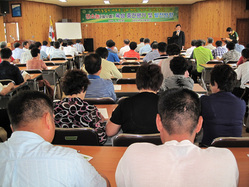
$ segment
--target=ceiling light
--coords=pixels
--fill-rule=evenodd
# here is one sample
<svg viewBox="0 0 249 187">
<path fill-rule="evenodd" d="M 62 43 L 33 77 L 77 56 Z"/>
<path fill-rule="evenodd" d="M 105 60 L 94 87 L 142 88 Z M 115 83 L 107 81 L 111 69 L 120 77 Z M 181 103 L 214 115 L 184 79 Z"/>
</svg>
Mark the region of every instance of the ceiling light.
<svg viewBox="0 0 249 187">
<path fill-rule="evenodd" d="M 104 3 L 106 4 L 110 4 L 110 1 L 109 0 L 105 0 Z"/>
<path fill-rule="evenodd" d="M 148 3 L 149 0 L 143 0 L 142 4 L 143 3 L 145 3 L 143 4 Z"/>
<path fill-rule="evenodd" d="M 67 2 L 67 0 L 58 0 L 62 2 Z"/>
</svg>

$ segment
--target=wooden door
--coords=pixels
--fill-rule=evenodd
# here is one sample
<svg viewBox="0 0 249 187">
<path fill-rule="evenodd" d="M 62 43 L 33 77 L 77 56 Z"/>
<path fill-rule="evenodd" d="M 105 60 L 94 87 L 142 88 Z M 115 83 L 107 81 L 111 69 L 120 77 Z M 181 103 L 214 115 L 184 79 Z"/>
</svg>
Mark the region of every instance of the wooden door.
<svg viewBox="0 0 249 187">
<path fill-rule="evenodd" d="M 236 32 L 237 30 L 239 37 L 239 43 L 245 46 L 245 45 L 249 43 L 249 19 L 237 19 L 237 28 Z"/>
<path fill-rule="evenodd" d="M 15 23 L 6 23 L 6 35 L 7 41 L 8 43 L 12 43 L 17 40 L 19 40 L 17 32 L 17 25 L 19 24 Z"/>
</svg>

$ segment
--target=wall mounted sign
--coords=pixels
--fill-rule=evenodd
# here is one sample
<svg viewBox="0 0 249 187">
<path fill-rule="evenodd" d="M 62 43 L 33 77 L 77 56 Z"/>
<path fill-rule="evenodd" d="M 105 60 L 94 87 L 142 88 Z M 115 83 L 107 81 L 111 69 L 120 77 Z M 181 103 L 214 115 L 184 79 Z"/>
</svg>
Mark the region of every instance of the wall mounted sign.
<svg viewBox="0 0 249 187">
<path fill-rule="evenodd" d="M 11 4 L 12 13 L 12 17 L 21 17 L 22 16 L 21 9 L 21 4 L 19 3 L 17 4 Z"/>
</svg>

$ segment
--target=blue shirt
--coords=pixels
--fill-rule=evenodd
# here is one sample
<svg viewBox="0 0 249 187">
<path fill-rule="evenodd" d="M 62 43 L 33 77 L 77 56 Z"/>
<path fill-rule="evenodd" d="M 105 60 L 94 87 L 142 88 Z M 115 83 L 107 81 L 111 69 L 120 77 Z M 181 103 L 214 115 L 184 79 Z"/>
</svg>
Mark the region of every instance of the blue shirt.
<svg viewBox="0 0 249 187">
<path fill-rule="evenodd" d="M 217 59 L 215 58 L 220 57 L 221 58 L 223 54 L 227 52 L 228 50 L 224 47 L 218 46 L 220 47 L 215 48 L 217 49 L 212 50 L 212 54 L 214 59 Z"/>
<path fill-rule="evenodd" d="M 242 51 L 245 47 L 244 46 L 237 43 L 235 45 L 235 50 L 239 52 L 240 54 Z"/>
<path fill-rule="evenodd" d="M 76 43 L 77 44 L 73 45 L 77 50 L 77 52 L 83 53 L 85 50 L 84 46 L 82 45 L 84 44 Z"/>
<path fill-rule="evenodd" d="M 154 60 L 156 58 L 160 57 L 160 55 L 158 51 L 159 50 L 154 50 L 148 53 L 147 54 L 144 58 L 143 60 L 144 62 L 148 62 Z"/>
<path fill-rule="evenodd" d="M 152 49 L 150 45 L 151 44 L 146 44 L 146 45 L 140 48 L 139 53 L 141 55 L 145 53 L 147 53 L 151 51 Z"/>
<path fill-rule="evenodd" d="M 107 60 L 113 62 L 120 62 L 120 60 L 117 54 L 114 52 L 109 48 L 108 49 L 108 55 Z"/>
<path fill-rule="evenodd" d="M 48 55 L 46 54 L 47 53 L 41 50 L 40 51 L 40 59 L 42 60 L 47 59 Z"/>
<path fill-rule="evenodd" d="M 210 145 L 215 138 L 220 137 L 241 137 L 242 133 L 243 120 L 245 112 L 246 106 L 244 101 L 234 95 L 230 92 L 219 91 L 221 92 L 212 94 L 209 96 L 202 96 L 200 100 L 201 100 L 201 114 L 203 118 L 203 136 L 202 143 L 206 145 Z"/>
<path fill-rule="evenodd" d="M 12 52 L 12 55 L 14 59 L 21 59 L 21 54 L 24 52 L 23 49 L 19 48 L 15 48 Z"/>
<path fill-rule="evenodd" d="M 87 89 L 86 92 L 85 98 L 94 98 L 111 97 L 115 102 L 116 98 L 116 95 L 114 91 L 114 87 L 112 82 L 111 80 L 107 80 L 103 79 L 96 75 L 88 75 L 89 81 L 90 79 L 90 84 Z"/>
<path fill-rule="evenodd" d="M 80 154 L 76 150 L 59 146 L 55 146 L 45 140 L 40 136 L 32 132 L 24 131 L 15 131 L 6 142 L 0 144 L 0 186 L 37 186 L 35 187 L 54 186 L 58 187 L 67 186 L 106 186 L 106 181 L 100 176 L 92 165 Z"/>
<path fill-rule="evenodd" d="M 66 59 L 66 57 L 64 51 L 63 51 L 59 49 L 54 49 L 52 53 L 50 55 L 50 60 L 53 58 L 62 58 Z"/>
</svg>

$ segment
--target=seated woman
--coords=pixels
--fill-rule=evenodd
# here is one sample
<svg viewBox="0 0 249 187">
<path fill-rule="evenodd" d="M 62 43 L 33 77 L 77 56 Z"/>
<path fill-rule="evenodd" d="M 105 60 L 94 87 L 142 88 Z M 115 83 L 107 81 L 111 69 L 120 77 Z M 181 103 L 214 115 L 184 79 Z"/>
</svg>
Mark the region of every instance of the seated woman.
<svg viewBox="0 0 249 187">
<path fill-rule="evenodd" d="M 154 64 L 144 64 L 139 67 L 136 74 L 136 80 L 137 88 L 139 89 L 140 93 L 134 96 L 127 98 L 120 102 L 116 109 L 113 111 L 112 116 L 107 124 L 106 128 L 106 132 L 108 136 L 112 136 L 118 133 L 121 127 L 124 133 L 143 134 L 158 133 L 156 125 L 156 116 L 158 112 L 157 106 L 159 96 L 158 98 L 157 92 L 162 84 L 163 78 L 160 67 Z"/>
<path fill-rule="evenodd" d="M 81 70 L 69 70 L 63 78 L 62 83 L 62 89 L 66 96 L 64 99 L 54 104 L 54 108 L 55 122 L 56 127 L 65 128 L 72 128 L 89 127 L 94 129 L 98 133 L 99 139 L 99 143 L 103 145 L 106 141 L 106 138 L 104 118 L 100 113 L 96 107 L 87 103 L 87 102 L 83 101 L 85 96 L 85 92 L 90 82 L 89 81 L 86 73 Z"/>
<path fill-rule="evenodd" d="M 236 79 L 236 74 L 230 66 L 225 64 L 223 65 L 216 65 L 211 73 L 211 88 L 212 94 L 209 96 L 203 96 L 200 98 L 201 102 L 201 115 L 203 118 L 203 135 L 202 144 L 208 146 L 212 143 L 213 139 L 220 137 L 241 137 L 242 133 L 243 119 L 245 113 L 246 107 L 245 102 L 231 93 L 234 87 Z"/>
<path fill-rule="evenodd" d="M 161 87 L 161 91 L 164 91 L 168 89 L 179 88 L 184 88 L 188 89 L 193 90 L 194 81 L 193 80 L 189 75 L 188 68 L 188 64 L 185 58 L 183 57 L 174 57 L 170 62 L 170 68 L 174 75 L 169 77 L 165 79 L 164 80 Z"/>
<path fill-rule="evenodd" d="M 33 58 L 30 60 L 28 60 L 26 65 L 28 70 L 33 69 L 46 70 L 48 69 L 46 65 L 43 61 L 43 60 L 40 59 L 40 50 L 38 48 L 34 48 L 31 50 L 31 54 Z"/>
</svg>

